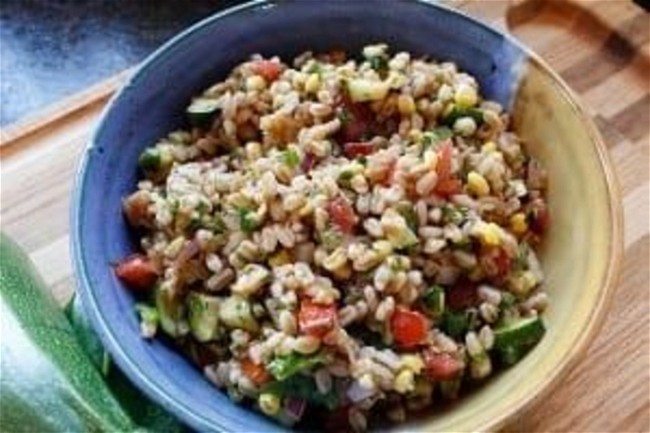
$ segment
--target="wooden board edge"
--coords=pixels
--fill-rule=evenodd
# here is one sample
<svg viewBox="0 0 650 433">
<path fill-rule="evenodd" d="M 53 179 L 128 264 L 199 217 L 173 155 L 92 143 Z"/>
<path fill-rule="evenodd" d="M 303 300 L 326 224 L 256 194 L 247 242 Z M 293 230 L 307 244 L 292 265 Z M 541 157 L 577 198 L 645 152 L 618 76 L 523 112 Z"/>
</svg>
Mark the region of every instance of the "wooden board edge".
<svg viewBox="0 0 650 433">
<path fill-rule="evenodd" d="M 57 122 L 99 102 L 105 102 L 120 86 L 124 84 L 135 68 L 131 67 L 93 85 L 88 88 L 56 102 L 39 111 L 35 114 L 4 127 L 0 128 L 0 151 L 4 153 L 10 146 L 29 135 L 50 124 Z"/>
</svg>

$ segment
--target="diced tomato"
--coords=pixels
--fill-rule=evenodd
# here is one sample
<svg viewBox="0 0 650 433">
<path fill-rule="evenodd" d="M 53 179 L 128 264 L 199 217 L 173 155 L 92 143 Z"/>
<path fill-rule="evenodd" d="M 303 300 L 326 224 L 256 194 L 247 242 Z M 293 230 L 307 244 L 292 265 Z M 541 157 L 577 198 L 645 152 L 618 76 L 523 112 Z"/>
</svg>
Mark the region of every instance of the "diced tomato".
<svg viewBox="0 0 650 433">
<path fill-rule="evenodd" d="M 476 284 L 466 280 L 458 283 L 446 291 L 445 296 L 445 300 L 448 307 L 453 310 L 460 310 L 474 306 L 478 303 L 478 296 Z"/>
<path fill-rule="evenodd" d="M 385 172 L 384 177 L 381 181 L 381 184 L 388 187 L 393 183 L 394 179 L 394 177 L 397 165 L 397 159 L 392 160 L 386 164 L 386 168 Z"/>
<path fill-rule="evenodd" d="M 460 180 L 453 177 L 452 174 L 452 166 L 453 150 L 452 141 L 449 139 L 441 144 L 441 147 L 438 153 L 438 161 L 436 167 L 436 172 L 438 176 L 438 180 L 434 190 L 435 193 L 444 197 L 459 193 L 462 189 L 462 184 Z"/>
<path fill-rule="evenodd" d="M 531 202 L 529 206 L 528 218 L 530 223 L 531 230 L 538 234 L 542 234 L 549 228 L 550 224 L 550 215 L 547 206 L 544 201 L 540 199 L 536 199 Z"/>
<path fill-rule="evenodd" d="M 306 152 L 301 162 L 301 168 L 304 173 L 309 173 L 315 164 L 316 162 L 315 156 L 312 153 Z"/>
<path fill-rule="evenodd" d="M 116 275 L 130 287 L 139 290 L 147 290 L 152 288 L 158 277 L 158 271 L 152 262 L 144 254 L 134 254 L 124 259 L 116 266 L 115 271 Z"/>
<path fill-rule="evenodd" d="M 258 60 L 254 61 L 251 68 L 254 73 L 261 76 L 268 82 L 272 82 L 276 80 L 280 75 L 282 71 L 282 67 L 279 63 L 269 60 Z"/>
<path fill-rule="evenodd" d="M 496 284 L 500 284 L 508 274 L 512 266 L 513 260 L 503 248 L 497 247 L 492 247 L 490 248 L 482 248 L 479 257 L 479 263 L 485 274 L 488 277 Z"/>
<path fill-rule="evenodd" d="M 262 385 L 270 381 L 271 377 L 269 373 L 263 365 L 255 364 L 251 359 L 247 358 L 241 361 L 241 368 L 243 373 L 254 383 L 258 386 Z"/>
<path fill-rule="evenodd" d="M 407 348 L 416 346 L 425 342 L 427 334 L 428 322 L 425 316 L 417 311 L 413 311 L 402 308 L 397 308 L 391 318 L 390 324 L 392 333 L 396 343 L 402 347 Z"/>
<path fill-rule="evenodd" d="M 464 367 L 463 362 L 455 358 L 448 353 L 439 353 L 429 349 L 423 352 L 423 358 L 425 366 L 425 373 L 430 379 L 443 381 L 456 379 L 462 371 Z"/>
<path fill-rule="evenodd" d="M 344 154 L 349 158 L 355 158 L 361 156 L 365 156 L 369 155 L 373 153 L 375 149 L 373 144 L 369 142 L 349 142 L 344 144 Z"/>
<path fill-rule="evenodd" d="M 356 213 L 348 201 L 341 197 L 331 200 L 327 204 L 327 211 L 334 224 L 344 233 L 349 234 L 353 233 L 355 225 L 357 224 L 358 220 Z"/>
<path fill-rule="evenodd" d="M 439 180 L 434 189 L 436 193 L 444 197 L 447 197 L 456 194 L 460 193 L 462 190 L 462 184 L 459 179 L 449 178 L 450 179 Z"/>
<path fill-rule="evenodd" d="M 448 179 L 451 175 L 452 166 L 453 148 L 452 141 L 449 139 L 441 143 L 440 149 L 438 153 L 438 159 L 436 167 L 436 170 L 439 180 L 444 180 Z"/>
<path fill-rule="evenodd" d="M 337 311 L 335 305 L 324 305 L 316 304 L 308 299 L 304 299 L 301 304 L 298 316 L 298 320 L 300 332 L 320 338 L 326 334 L 336 325 Z"/>
</svg>

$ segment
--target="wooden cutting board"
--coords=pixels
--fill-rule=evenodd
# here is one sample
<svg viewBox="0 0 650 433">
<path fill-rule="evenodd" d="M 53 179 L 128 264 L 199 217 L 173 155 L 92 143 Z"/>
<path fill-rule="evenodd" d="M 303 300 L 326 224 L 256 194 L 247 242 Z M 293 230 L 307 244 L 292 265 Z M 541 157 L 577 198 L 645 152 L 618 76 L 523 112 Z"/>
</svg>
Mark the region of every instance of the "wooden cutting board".
<svg viewBox="0 0 650 433">
<path fill-rule="evenodd" d="M 624 195 L 625 221 L 625 257 L 622 276 L 607 319 L 588 351 L 567 378 L 547 398 L 507 427 L 506 431 L 608 431 L 615 432 L 650 431 L 650 361 L 649 246 L 650 34 L 650 16 L 629 0 L 577 1 L 545 0 L 483 1 L 458 0 L 450 2 L 462 10 L 513 33 L 549 62 L 580 96 L 599 126 L 609 148 Z M 70 196 L 77 162 L 107 100 L 131 72 L 125 72 L 45 110 L 41 114 L 3 129 L 0 143 L 2 228 L 28 252 L 58 300 L 63 304 L 74 291 L 70 261 L 68 228 Z"/>
</svg>

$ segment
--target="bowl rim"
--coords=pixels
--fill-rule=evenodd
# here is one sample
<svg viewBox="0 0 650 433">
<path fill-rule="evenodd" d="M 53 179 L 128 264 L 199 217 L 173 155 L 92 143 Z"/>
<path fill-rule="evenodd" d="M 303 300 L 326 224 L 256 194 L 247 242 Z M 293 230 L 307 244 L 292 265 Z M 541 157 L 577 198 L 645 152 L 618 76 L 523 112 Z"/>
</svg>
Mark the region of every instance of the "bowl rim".
<svg viewBox="0 0 650 433">
<path fill-rule="evenodd" d="M 495 431 L 501 428 L 518 413 L 529 409 L 543 398 L 564 378 L 568 375 L 579 361 L 603 323 L 620 275 L 623 253 L 623 212 L 621 191 L 607 147 L 592 118 L 588 114 L 580 98 L 549 65 L 545 60 L 511 34 L 455 8 L 451 2 L 430 0 L 405 0 L 435 9 L 461 16 L 487 31 L 499 35 L 522 52 L 527 61 L 526 68 L 537 67 L 552 80 L 558 91 L 569 104 L 571 109 L 580 119 L 596 151 L 596 156 L 604 177 L 607 199 L 607 214 L 609 224 L 609 261 L 597 294 L 597 302 L 591 309 L 586 324 L 580 332 L 574 345 L 565 353 L 549 375 L 535 386 L 527 396 L 519 398 L 507 411 L 503 411 L 486 425 L 477 427 L 477 431 Z M 105 128 L 108 115 L 126 90 L 147 73 L 159 59 L 170 54 L 175 46 L 203 29 L 224 18 L 251 9 L 277 7 L 279 0 L 252 0 L 245 3 L 224 9 L 201 20 L 175 35 L 146 57 L 117 92 L 110 99 L 102 111 L 99 121 L 80 158 L 74 180 L 70 214 L 71 230 L 70 242 L 76 287 L 81 300 L 95 330 L 119 367 L 144 393 L 191 427 L 199 429 L 224 427 L 213 423 L 181 401 L 174 398 L 148 376 L 130 356 L 107 325 L 99 311 L 86 265 L 79 219 L 84 197 L 90 153 Z M 228 417 L 225 411 L 219 411 L 222 418 L 236 424 L 237 420 Z"/>
</svg>

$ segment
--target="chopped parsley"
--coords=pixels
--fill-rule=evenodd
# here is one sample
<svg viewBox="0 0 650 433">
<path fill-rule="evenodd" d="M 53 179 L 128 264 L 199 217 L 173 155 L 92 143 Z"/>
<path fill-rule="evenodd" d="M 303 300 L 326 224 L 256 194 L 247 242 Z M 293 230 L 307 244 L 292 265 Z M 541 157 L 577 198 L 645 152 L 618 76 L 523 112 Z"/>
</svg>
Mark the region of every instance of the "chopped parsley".
<svg viewBox="0 0 650 433">
<path fill-rule="evenodd" d="M 436 146 L 443 141 L 452 137 L 453 135 L 452 131 L 449 127 L 443 126 L 441 127 L 437 127 L 430 131 L 424 132 L 422 137 L 423 143 L 423 150 L 425 150 L 432 146 Z"/>
<path fill-rule="evenodd" d="M 250 209 L 246 208 L 239 208 L 238 210 L 240 225 L 241 230 L 247 233 L 252 233 L 258 227 L 258 222 L 254 212 Z"/>
<path fill-rule="evenodd" d="M 282 162 L 287 166 L 292 169 L 296 167 L 300 164 L 301 160 L 300 157 L 297 152 L 293 149 L 287 149 L 289 150 L 285 150 L 282 154 Z"/>
</svg>

